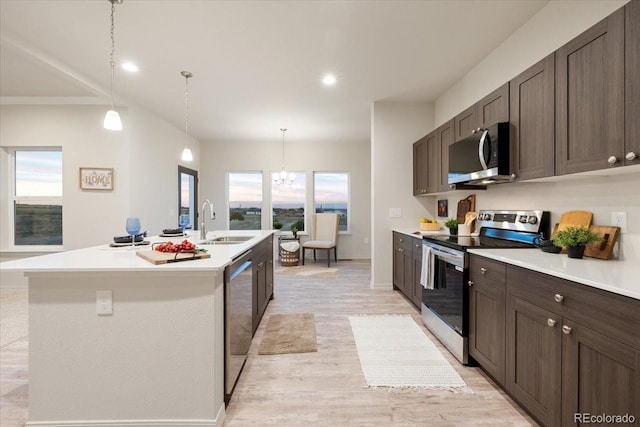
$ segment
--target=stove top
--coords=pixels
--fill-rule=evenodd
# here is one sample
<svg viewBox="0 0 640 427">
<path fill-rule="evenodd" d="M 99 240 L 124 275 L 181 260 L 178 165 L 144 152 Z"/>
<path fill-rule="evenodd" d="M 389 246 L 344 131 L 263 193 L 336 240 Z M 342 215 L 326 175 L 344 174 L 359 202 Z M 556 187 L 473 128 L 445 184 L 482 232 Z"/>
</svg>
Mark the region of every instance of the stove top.
<svg viewBox="0 0 640 427">
<path fill-rule="evenodd" d="M 546 211 L 480 211 L 478 217 L 478 226 L 480 231 L 478 236 L 427 235 L 423 237 L 425 241 L 458 250 L 482 248 L 534 248 L 533 239 L 541 235 L 548 235 L 550 214 Z"/>
</svg>

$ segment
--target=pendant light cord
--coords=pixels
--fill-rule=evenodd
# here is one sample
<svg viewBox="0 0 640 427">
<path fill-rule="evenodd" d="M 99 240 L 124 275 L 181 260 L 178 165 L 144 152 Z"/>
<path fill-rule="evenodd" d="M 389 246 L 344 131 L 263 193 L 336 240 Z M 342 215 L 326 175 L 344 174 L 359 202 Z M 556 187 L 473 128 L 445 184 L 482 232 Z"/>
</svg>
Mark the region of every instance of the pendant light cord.
<svg viewBox="0 0 640 427">
<path fill-rule="evenodd" d="M 188 82 L 190 75 L 190 74 L 186 75 L 185 76 L 185 133 L 188 138 L 189 111 L 189 86 Z"/>
<path fill-rule="evenodd" d="M 112 111 L 114 108 L 114 82 L 115 64 L 114 60 L 115 44 L 115 38 L 114 33 L 115 27 L 114 23 L 115 5 L 115 0 L 110 0 L 111 4 L 111 25 L 110 29 L 111 45 L 110 61 L 111 73 L 111 105 Z"/>
<path fill-rule="evenodd" d="M 287 129 L 282 128 L 280 129 L 282 132 L 282 164 L 283 170 L 285 167 L 285 155 L 284 136 Z"/>
</svg>

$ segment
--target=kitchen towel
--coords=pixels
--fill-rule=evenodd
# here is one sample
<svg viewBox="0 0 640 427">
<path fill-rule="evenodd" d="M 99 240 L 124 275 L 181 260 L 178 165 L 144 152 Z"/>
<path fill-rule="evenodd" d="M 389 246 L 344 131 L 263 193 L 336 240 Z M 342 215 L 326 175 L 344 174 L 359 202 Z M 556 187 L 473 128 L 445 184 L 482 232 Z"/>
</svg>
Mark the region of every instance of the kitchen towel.
<svg viewBox="0 0 640 427">
<path fill-rule="evenodd" d="M 423 245 L 422 256 L 422 265 L 420 283 L 425 289 L 432 290 L 434 289 L 434 283 L 432 271 L 433 271 L 434 255 L 432 250 L 430 246 Z"/>
</svg>

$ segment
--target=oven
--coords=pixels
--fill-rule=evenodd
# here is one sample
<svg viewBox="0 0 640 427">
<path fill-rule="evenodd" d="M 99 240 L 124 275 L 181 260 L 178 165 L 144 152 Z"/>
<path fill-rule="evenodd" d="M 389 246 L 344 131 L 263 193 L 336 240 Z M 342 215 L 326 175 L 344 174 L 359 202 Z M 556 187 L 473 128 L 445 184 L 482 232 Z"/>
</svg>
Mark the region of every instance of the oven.
<svg viewBox="0 0 640 427">
<path fill-rule="evenodd" d="M 422 317 L 425 324 L 462 364 L 468 364 L 468 314 L 469 306 L 468 277 L 468 257 L 466 252 L 446 247 L 425 240 L 422 245 L 425 256 L 423 263 L 423 271 L 426 276 L 422 291 Z"/>
<path fill-rule="evenodd" d="M 468 347 L 469 313 L 468 262 L 468 249 L 497 248 L 533 248 L 535 238 L 549 233 L 550 213 L 546 211 L 496 211 L 482 210 L 478 214 L 479 230 L 478 234 L 452 236 L 444 234 L 425 235 L 423 239 L 423 268 L 420 282 L 423 286 L 421 312 L 424 324 L 462 364 L 469 364 Z"/>
</svg>

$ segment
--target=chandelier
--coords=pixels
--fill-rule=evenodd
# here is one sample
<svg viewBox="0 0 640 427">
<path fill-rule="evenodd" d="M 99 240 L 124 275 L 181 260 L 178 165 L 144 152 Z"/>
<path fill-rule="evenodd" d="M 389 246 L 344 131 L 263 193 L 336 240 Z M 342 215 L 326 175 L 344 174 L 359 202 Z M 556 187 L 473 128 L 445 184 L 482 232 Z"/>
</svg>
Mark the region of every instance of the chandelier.
<svg viewBox="0 0 640 427">
<path fill-rule="evenodd" d="M 274 181 L 277 185 L 291 185 L 295 183 L 295 174 L 292 172 L 287 172 L 285 167 L 285 163 L 284 158 L 285 160 L 284 149 L 284 136 L 287 129 L 281 127 L 282 137 L 282 169 L 276 177 Z"/>
</svg>

